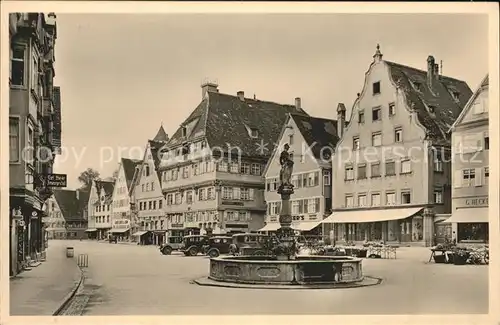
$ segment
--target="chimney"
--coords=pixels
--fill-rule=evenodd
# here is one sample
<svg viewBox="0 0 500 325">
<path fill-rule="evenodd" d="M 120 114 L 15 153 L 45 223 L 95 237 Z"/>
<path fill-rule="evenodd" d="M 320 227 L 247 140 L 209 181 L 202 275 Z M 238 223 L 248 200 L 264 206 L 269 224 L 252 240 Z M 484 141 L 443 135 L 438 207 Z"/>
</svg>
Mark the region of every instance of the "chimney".
<svg viewBox="0 0 500 325">
<path fill-rule="evenodd" d="M 346 109 L 344 104 L 343 103 L 339 103 L 337 107 L 337 133 L 339 138 L 341 138 L 343 136 L 345 125 L 345 121 Z"/>
<path fill-rule="evenodd" d="M 206 96 L 208 92 L 214 92 L 218 93 L 219 92 L 218 88 L 218 84 L 215 82 L 206 81 L 201 84 L 202 92 L 202 98 L 203 100 Z"/>
<path fill-rule="evenodd" d="M 439 68 L 439 64 L 435 64 L 434 67 L 434 71 L 435 77 L 438 81 L 440 76 Z"/>
<path fill-rule="evenodd" d="M 301 99 L 300 97 L 296 97 L 295 100 L 295 104 L 296 110 L 299 110 L 297 111 L 301 110 Z"/>
<path fill-rule="evenodd" d="M 237 97 L 240 99 L 238 100 L 245 101 L 244 92 L 245 91 L 238 91 L 237 93 Z"/>
<path fill-rule="evenodd" d="M 435 60 L 433 56 L 431 55 L 429 55 L 427 59 L 427 82 L 429 86 L 432 90 L 433 87 L 433 83 L 435 78 Z"/>
</svg>

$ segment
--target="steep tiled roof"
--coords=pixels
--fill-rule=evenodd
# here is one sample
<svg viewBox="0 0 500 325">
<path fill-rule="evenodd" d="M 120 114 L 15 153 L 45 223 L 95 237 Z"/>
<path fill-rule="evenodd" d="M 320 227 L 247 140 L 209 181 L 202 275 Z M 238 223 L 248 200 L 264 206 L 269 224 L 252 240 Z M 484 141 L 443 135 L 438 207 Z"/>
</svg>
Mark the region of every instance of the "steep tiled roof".
<svg viewBox="0 0 500 325">
<path fill-rule="evenodd" d="M 142 160 L 132 159 L 126 158 L 122 158 L 121 161 L 124 172 L 125 178 L 126 178 L 127 188 L 130 190 L 136 167 L 137 166 L 142 163 Z"/>
<path fill-rule="evenodd" d="M 101 189 L 103 189 L 105 193 L 105 204 L 110 204 L 112 200 L 112 197 L 114 189 L 114 185 L 115 185 L 114 181 L 100 180 L 95 180 L 96 190 L 97 188 L 97 192 L 100 196 Z M 98 202 L 97 200 L 96 204 L 100 204 L 99 200 Z"/>
<path fill-rule="evenodd" d="M 80 210 L 84 210 L 88 209 L 88 203 L 90 195 L 90 191 L 79 191 L 79 208 Z"/>
<path fill-rule="evenodd" d="M 160 128 L 157 133 L 155 137 L 152 139 L 155 141 L 168 141 L 168 136 L 163 127 L 164 126 L 160 126 Z"/>
<path fill-rule="evenodd" d="M 75 190 L 58 189 L 60 190 L 54 190 L 54 196 L 63 216 L 66 221 L 84 221 L 83 216 L 83 209 L 84 205 L 81 198 L 77 200 L 77 195 Z M 86 197 L 88 201 L 88 192 L 84 192 Z M 79 196 L 83 193 L 80 191 Z"/>
<path fill-rule="evenodd" d="M 470 97 L 472 92 L 468 85 L 463 81 L 443 76 L 436 77 L 433 81 L 432 90 L 427 81 L 427 71 L 417 69 L 388 61 L 384 61 L 389 68 L 393 80 L 402 90 L 410 108 L 417 112 L 418 120 L 426 129 L 429 138 L 434 144 L 450 145 L 450 138 L 447 132 L 461 112 Z M 458 93 L 458 98 L 454 100 L 452 93 Z M 429 107 L 434 107 L 434 113 L 429 111 Z"/>
<path fill-rule="evenodd" d="M 337 131 L 337 120 L 326 119 L 322 118 L 307 116 L 300 114 L 291 114 L 291 116 L 308 145 L 311 149 L 311 151 L 317 159 L 322 159 L 321 154 L 321 149 L 327 147 L 334 149 L 339 139 Z M 332 151 L 325 149 L 323 153 L 327 153 L 332 154 Z"/>
<path fill-rule="evenodd" d="M 262 153 L 258 145 L 262 142 L 268 150 L 264 150 L 263 156 L 269 156 L 272 152 L 280 134 L 282 126 L 286 120 L 288 113 L 307 114 L 303 109 L 298 109 L 292 105 L 286 105 L 254 99 L 245 98 L 244 101 L 235 96 L 214 92 L 208 92 L 208 96 L 204 98 L 182 125 L 187 125 L 191 122 L 197 120 L 184 140 L 182 134 L 182 126 L 174 134 L 168 143 L 168 147 L 174 147 L 182 143 L 204 135 L 210 148 L 218 147 L 225 151 L 230 147 L 239 147 L 243 155 L 254 156 Z M 253 128 L 259 135 L 255 138 L 251 138 L 250 133 Z"/>
</svg>

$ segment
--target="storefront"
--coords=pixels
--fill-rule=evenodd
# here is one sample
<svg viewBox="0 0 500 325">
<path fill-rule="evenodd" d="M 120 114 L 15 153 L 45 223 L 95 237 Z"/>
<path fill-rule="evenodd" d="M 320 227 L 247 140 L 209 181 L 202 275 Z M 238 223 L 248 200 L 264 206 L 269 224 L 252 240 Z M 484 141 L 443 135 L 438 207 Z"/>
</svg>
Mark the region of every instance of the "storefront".
<svg viewBox="0 0 500 325">
<path fill-rule="evenodd" d="M 413 208 L 375 209 L 365 210 L 347 210 L 335 212 L 330 216 L 321 222 L 325 224 L 331 224 L 330 228 L 325 225 L 325 230 L 333 231 L 333 241 L 348 242 L 382 241 L 389 243 L 397 243 L 432 246 L 433 222 L 431 211 L 427 210 L 427 217 L 425 214 L 426 209 L 422 207 L 415 207 Z"/>
<path fill-rule="evenodd" d="M 155 230 L 151 233 L 153 233 L 153 244 L 158 246 L 159 245 L 163 244 L 165 242 L 165 238 L 166 230 Z"/>
<path fill-rule="evenodd" d="M 153 234 L 151 231 L 147 230 L 141 230 L 143 231 L 138 231 L 132 234 L 132 239 L 140 245 L 149 245 L 153 244 Z"/>
<path fill-rule="evenodd" d="M 87 234 L 87 238 L 90 239 L 97 239 L 97 234 L 98 230 L 96 229 L 86 229 L 85 232 Z"/>
<path fill-rule="evenodd" d="M 117 241 L 128 241 L 130 238 L 130 220 L 126 219 L 115 219 L 117 220 L 113 220 L 112 227 L 109 231 L 109 233 L 117 238 Z"/>
<path fill-rule="evenodd" d="M 459 200 L 455 198 L 457 207 L 449 218 L 444 222 L 452 224 L 453 239 L 456 239 L 458 243 L 471 244 L 483 244 L 489 242 L 489 218 L 488 197 L 476 197 L 474 198 L 466 198 Z"/>
<path fill-rule="evenodd" d="M 297 219 L 292 221 L 291 228 L 295 230 L 304 236 L 321 236 L 322 232 L 321 221 L 300 221 Z M 280 222 L 269 222 L 262 228 L 257 231 L 261 232 L 265 232 L 272 233 L 277 231 L 280 227 Z"/>
</svg>

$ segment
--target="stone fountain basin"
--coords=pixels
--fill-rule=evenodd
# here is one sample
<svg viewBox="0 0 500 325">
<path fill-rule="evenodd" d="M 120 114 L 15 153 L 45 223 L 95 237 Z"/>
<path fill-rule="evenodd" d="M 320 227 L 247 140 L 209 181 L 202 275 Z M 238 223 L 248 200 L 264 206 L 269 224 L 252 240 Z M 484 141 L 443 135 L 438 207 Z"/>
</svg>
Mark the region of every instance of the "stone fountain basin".
<svg viewBox="0 0 500 325">
<path fill-rule="evenodd" d="M 277 260 L 271 256 L 234 256 L 229 257 L 219 257 L 210 259 L 210 272 L 209 279 L 221 282 L 243 283 L 248 284 L 275 284 L 291 285 L 349 283 L 358 282 L 363 280 L 362 264 L 362 259 L 344 256 L 297 256 L 295 260 Z"/>
</svg>

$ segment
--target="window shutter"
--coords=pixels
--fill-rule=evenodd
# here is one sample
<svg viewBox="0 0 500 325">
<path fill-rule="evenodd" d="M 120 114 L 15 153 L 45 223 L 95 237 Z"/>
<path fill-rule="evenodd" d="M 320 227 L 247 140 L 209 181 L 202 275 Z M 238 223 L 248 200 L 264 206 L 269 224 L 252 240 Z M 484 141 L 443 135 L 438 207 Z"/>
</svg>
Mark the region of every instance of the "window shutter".
<svg viewBox="0 0 500 325">
<path fill-rule="evenodd" d="M 305 200 L 303 200 L 303 213 L 308 213 L 308 203 L 307 199 Z"/>
<path fill-rule="evenodd" d="M 320 200 L 321 199 L 317 198 L 315 200 L 316 209 L 315 210 L 317 214 L 320 210 Z"/>
<path fill-rule="evenodd" d="M 475 171 L 475 186 L 482 186 L 482 179 L 483 175 L 482 172 L 482 168 L 476 168 Z"/>
<path fill-rule="evenodd" d="M 249 199 L 252 200 L 254 199 L 254 189 L 250 188 L 249 191 Z"/>
<path fill-rule="evenodd" d="M 456 170 L 454 173 L 453 183 L 455 188 L 460 188 L 462 184 L 463 176 L 463 171 L 461 170 Z"/>
<path fill-rule="evenodd" d="M 318 186 L 319 184 L 319 172 L 315 172 L 314 175 L 314 186 Z"/>
<path fill-rule="evenodd" d="M 299 203 L 298 208 L 299 211 L 298 212 L 299 214 L 303 213 L 303 202 L 304 201 L 300 200 L 297 202 Z"/>
</svg>

